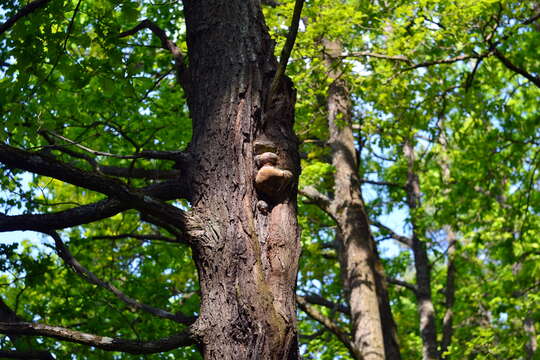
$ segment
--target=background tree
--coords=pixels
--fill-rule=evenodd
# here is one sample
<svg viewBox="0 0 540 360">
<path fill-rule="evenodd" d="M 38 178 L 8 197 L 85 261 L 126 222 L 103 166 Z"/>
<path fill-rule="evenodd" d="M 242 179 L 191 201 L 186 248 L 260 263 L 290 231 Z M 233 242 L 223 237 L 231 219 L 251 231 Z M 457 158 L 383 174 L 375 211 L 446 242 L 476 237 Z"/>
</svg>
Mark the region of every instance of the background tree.
<svg viewBox="0 0 540 360">
<path fill-rule="evenodd" d="M 537 186 L 538 115 L 532 104 L 538 95 L 537 78 L 538 70 L 537 54 L 529 41 L 538 37 L 537 22 L 540 15 L 535 4 L 520 4 L 513 2 L 409 2 L 399 3 L 353 1 L 329 6 L 326 11 L 323 2 L 311 3 L 317 21 L 306 17 L 306 30 L 292 66 L 300 93 L 297 109 L 298 133 L 302 141 L 303 169 L 301 184 L 311 185 L 328 198 L 336 196 L 334 180 L 340 169 L 331 161 L 331 133 L 326 124 L 327 116 L 325 101 L 330 86 L 321 51 L 310 46 L 323 36 L 339 39 L 343 47 L 338 67 L 343 72 L 339 80 L 349 82 L 353 109 L 351 126 L 360 158 L 359 177 L 374 233 L 385 266 L 389 289 L 404 358 L 458 358 L 471 355 L 487 358 L 514 358 L 533 356 L 537 335 L 529 314 L 537 319 L 538 310 L 534 305 L 537 294 L 537 260 L 532 249 L 526 253 L 530 266 L 520 275 L 532 279 L 525 298 L 517 304 L 511 294 L 524 286 L 508 282 L 504 292 L 496 280 L 504 275 L 516 279 L 515 261 L 501 260 L 501 254 L 515 253 L 515 246 L 535 247 L 534 240 L 515 228 L 524 221 L 535 234 L 538 219 L 534 193 Z M 333 228 L 333 220 L 310 207 L 301 206 L 304 248 L 299 286 L 309 295 L 318 294 L 325 298 L 311 297 L 313 307 L 343 329 L 353 323 L 347 316 L 346 297 L 341 286 L 336 245 L 340 228 Z M 317 357 L 321 352 L 331 358 L 342 341 L 346 350 L 348 338 L 339 335 L 331 342 L 305 337 L 307 348 Z M 501 200 L 514 197 L 528 204 L 526 212 L 518 203 L 501 205 Z M 316 335 L 321 327 L 318 323 L 307 321 L 301 326 Z M 500 219 L 509 232 L 497 230 L 493 219 Z M 503 205 L 505 215 L 491 213 Z M 513 234 L 505 241 L 499 240 L 502 233 Z M 509 307 L 514 315 L 508 320 Z"/>
</svg>

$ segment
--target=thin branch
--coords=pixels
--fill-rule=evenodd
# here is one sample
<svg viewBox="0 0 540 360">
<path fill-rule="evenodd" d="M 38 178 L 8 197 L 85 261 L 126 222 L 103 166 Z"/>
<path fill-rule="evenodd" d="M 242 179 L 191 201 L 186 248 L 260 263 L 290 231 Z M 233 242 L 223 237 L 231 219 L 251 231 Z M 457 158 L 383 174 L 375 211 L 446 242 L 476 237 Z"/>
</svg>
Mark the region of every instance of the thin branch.
<svg viewBox="0 0 540 360">
<path fill-rule="evenodd" d="M 386 186 L 399 188 L 401 189 L 405 189 L 405 186 L 397 183 L 388 182 L 384 181 L 377 181 L 365 179 L 360 179 L 360 182 L 374 185 Z"/>
<path fill-rule="evenodd" d="M 356 359 L 362 360 L 363 358 L 362 354 L 356 350 L 351 339 L 349 335 L 344 331 L 333 321 L 329 318 L 324 315 L 320 312 L 314 307 L 308 304 L 305 298 L 297 295 L 296 297 L 297 303 L 299 308 L 312 318 L 321 324 L 332 333 L 340 340 L 353 356 Z"/>
<path fill-rule="evenodd" d="M 483 58 L 491 54 L 491 51 L 483 54 L 466 55 L 466 54 L 448 58 L 430 61 L 415 64 L 402 70 L 401 72 L 409 71 L 414 69 L 426 67 L 439 64 L 449 64 L 466 60 Z"/>
<path fill-rule="evenodd" d="M 302 297 L 305 301 L 311 304 L 324 306 L 330 309 L 339 311 L 340 312 L 347 315 L 350 315 L 350 310 L 348 306 L 342 304 L 336 303 L 333 302 L 319 295 L 314 294 L 310 294 Z"/>
<path fill-rule="evenodd" d="M 410 247 L 412 246 L 412 241 L 413 240 L 408 237 L 395 233 L 393 230 L 388 227 L 377 221 L 371 221 L 370 223 L 373 225 L 377 227 L 384 232 L 389 234 L 391 238 L 400 242 L 401 243 Z"/>
<path fill-rule="evenodd" d="M 495 57 L 497 57 L 505 67 L 512 71 L 521 75 L 533 83 L 538 87 L 540 88 L 540 77 L 535 76 L 528 72 L 524 69 L 518 66 L 512 62 L 503 54 L 498 49 L 494 49 L 494 53 Z"/>
<path fill-rule="evenodd" d="M 120 159 L 133 159 L 144 158 L 145 156 L 140 154 L 128 155 L 122 155 L 99 151 L 95 150 L 83 145 L 79 142 L 74 141 L 61 135 L 48 130 L 41 130 L 40 133 L 47 133 L 74 146 L 91 154 L 98 156 L 102 156 L 115 158 Z"/>
<path fill-rule="evenodd" d="M 285 73 L 286 67 L 290 57 L 297 36 L 301 12 L 304 4 L 304 0 L 296 0 L 290 27 L 284 47 L 282 49 L 278 66 L 273 78 L 271 84 L 267 99 L 267 107 L 270 105 L 277 90 L 280 83 L 282 77 Z"/>
<path fill-rule="evenodd" d="M 354 52 L 348 53 L 341 55 L 342 58 L 353 57 L 370 57 L 383 59 L 397 61 L 401 62 L 405 62 L 412 65 L 412 61 L 410 59 L 403 55 L 390 55 L 377 53 L 373 53 L 368 51 L 361 51 L 359 52 Z"/>
<path fill-rule="evenodd" d="M 135 34 L 139 31 L 143 29 L 148 29 L 152 31 L 160 40 L 163 48 L 170 51 L 172 55 L 175 62 L 175 66 L 177 73 L 177 81 L 187 90 L 188 81 L 186 76 L 187 74 L 187 70 L 184 63 L 184 57 L 182 53 L 176 44 L 168 38 L 164 30 L 162 29 L 150 20 L 146 19 L 133 28 L 118 35 L 119 38 L 130 36 Z"/>
<path fill-rule="evenodd" d="M 29 15 L 35 11 L 47 5 L 51 0 L 36 0 L 31 2 L 24 7 L 20 10 L 13 16 L 0 26 L 0 36 L 9 29 L 21 18 Z"/>
<path fill-rule="evenodd" d="M 410 290 L 416 295 L 418 290 L 416 286 L 412 284 L 405 281 L 400 280 L 393 278 L 386 277 L 386 279 L 387 283 L 397 285 L 406 288 Z"/>
<path fill-rule="evenodd" d="M 63 259 L 65 263 L 71 267 L 79 276 L 90 283 L 101 287 L 111 292 L 119 299 L 128 305 L 133 309 L 146 311 L 146 312 L 158 317 L 167 319 L 184 324 L 192 324 L 195 320 L 195 318 L 180 314 L 176 314 L 144 304 L 126 295 L 113 285 L 100 279 L 93 273 L 87 269 L 75 259 L 56 232 L 49 232 L 48 234 L 54 239 L 58 255 Z"/>
<path fill-rule="evenodd" d="M 531 24 L 537 20 L 540 19 L 540 8 L 538 5 L 535 10 L 535 12 L 531 17 L 521 23 L 524 25 L 528 25 Z"/>
<path fill-rule="evenodd" d="M 62 341 L 74 342 L 88 346 L 92 346 L 103 350 L 124 352 L 132 354 L 148 354 L 169 351 L 182 347 L 194 345 L 195 341 L 188 332 L 183 332 L 164 338 L 158 340 L 145 342 L 141 341 L 127 340 L 91 334 L 60 327 L 36 323 L 21 322 L 17 323 L 10 323 L 0 322 L 0 333 L 11 335 L 20 335 L 41 336 L 55 338 Z"/>
<path fill-rule="evenodd" d="M 299 193 L 304 196 L 309 200 L 308 203 L 312 203 L 317 205 L 324 211 L 331 215 L 332 211 L 332 200 L 328 197 L 318 191 L 315 187 L 311 186 L 307 186 L 299 189 Z"/>
<path fill-rule="evenodd" d="M 51 145 L 45 148 L 50 149 L 57 150 L 72 157 L 84 160 L 97 171 L 103 174 L 111 176 L 130 178 L 138 178 L 155 180 L 176 178 L 180 175 L 180 171 L 176 170 L 166 170 L 148 169 L 131 167 L 129 168 L 115 166 L 101 165 L 92 157 L 86 154 L 71 150 L 65 145 L 55 143 L 51 137 L 49 132 L 45 131 L 40 131 L 40 133 Z M 146 157 L 143 155 L 139 157 Z"/>
<path fill-rule="evenodd" d="M 64 52 L 66 49 L 68 40 L 70 36 L 73 29 L 73 28 L 77 14 L 79 11 L 80 6 L 82 2 L 82 0 L 79 0 L 77 3 L 72 16 L 69 24 L 67 30 L 63 45 Z"/>
<path fill-rule="evenodd" d="M 10 167 L 32 172 L 40 175 L 47 176 L 84 188 L 102 193 L 125 203 L 143 213 L 149 213 L 168 222 L 187 234 L 191 231 L 200 227 L 189 214 L 173 206 L 131 188 L 122 182 L 96 173 L 85 171 L 59 161 L 47 155 L 34 152 L 29 152 L 0 143 L 0 162 Z"/>
</svg>

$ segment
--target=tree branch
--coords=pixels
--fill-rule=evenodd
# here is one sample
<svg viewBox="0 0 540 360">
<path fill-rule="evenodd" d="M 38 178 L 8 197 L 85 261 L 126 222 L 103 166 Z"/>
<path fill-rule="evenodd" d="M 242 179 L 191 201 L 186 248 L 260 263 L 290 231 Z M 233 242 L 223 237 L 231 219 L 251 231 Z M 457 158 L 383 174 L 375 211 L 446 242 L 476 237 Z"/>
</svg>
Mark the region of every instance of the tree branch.
<svg viewBox="0 0 540 360">
<path fill-rule="evenodd" d="M 0 351 L 0 358 L 25 359 L 52 360 L 55 360 L 50 353 L 46 351 L 29 350 L 27 346 L 34 346 L 33 342 L 29 342 L 31 343 L 26 344 L 26 350 L 30 351 Z M 25 321 L 19 316 L 0 298 L 0 322 L 13 323 Z M 10 338 L 15 344 L 16 335 L 11 335 Z"/>
<path fill-rule="evenodd" d="M 302 297 L 305 301 L 311 304 L 324 306 L 330 309 L 339 311 L 340 312 L 347 315 L 350 315 L 350 308 L 345 305 L 337 303 L 330 301 L 323 297 L 319 295 L 314 294 L 310 294 Z"/>
<path fill-rule="evenodd" d="M 159 201 L 145 193 L 132 189 L 121 181 L 99 174 L 82 170 L 75 167 L 58 161 L 50 156 L 34 152 L 29 152 L 0 143 L 0 162 L 10 167 L 32 172 L 40 175 L 47 176 L 78 186 L 105 194 L 124 203 L 128 206 L 142 212 L 151 214 L 173 224 L 188 235 L 190 230 L 200 226 L 185 212 L 169 204 Z"/>
<path fill-rule="evenodd" d="M 395 233 L 393 230 L 388 227 L 377 221 L 370 221 L 371 224 L 377 227 L 390 235 L 390 237 L 409 247 L 413 246 L 412 245 L 412 241 L 413 240 L 408 237 Z"/>
<path fill-rule="evenodd" d="M 63 242 L 60 237 L 56 232 L 49 232 L 48 234 L 54 239 L 58 255 L 63 259 L 65 263 L 71 267 L 79 276 L 90 283 L 101 287 L 111 292 L 119 299 L 124 302 L 132 308 L 138 310 L 142 310 L 155 316 L 171 320 L 188 325 L 193 323 L 196 318 L 179 314 L 174 314 L 164 310 L 147 305 L 127 296 L 113 285 L 100 279 L 93 273 L 80 264 L 73 256 Z"/>
<path fill-rule="evenodd" d="M 373 53 L 368 51 L 361 51 L 359 52 L 353 52 L 341 55 L 341 57 L 345 58 L 350 57 L 371 57 L 383 59 L 396 61 L 405 62 L 412 65 L 412 61 L 410 59 L 403 55 L 390 55 L 377 53 Z"/>
<path fill-rule="evenodd" d="M 58 212 L 47 214 L 28 214 L 11 216 L 7 216 L 0 213 L 0 232 L 13 231 L 33 231 L 44 232 L 82 225 L 110 217 L 131 208 L 131 206 L 116 199 L 109 198 L 95 203 L 81 206 Z M 140 193 L 162 200 L 171 200 L 176 198 L 183 197 L 182 185 L 175 181 L 168 181 L 162 183 L 154 184 L 147 187 L 134 190 Z"/>
<path fill-rule="evenodd" d="M 530 81 L 538 87 L 540 88 L 540 77 L 535 76 L 528 72 L 524 69 L 516 65 L 512 62 L 503 54 L 497 49 L 494 49 L 494 53 L 495 57 L 497 57 L 505 67 L 512 71 L 521 75 Z"/>
<path fill-rule="evenodd" d="M 328 197 L 318 191 L 315 187 L 311 186 L 306 186 L 306 187 L 299 189 L 299 193 L 307 198 L 310 201 L 307 203 L 312 203 L 320 207 L 324 211 L 328 213 L 328 214 L 332 216 L 332 200 Z"/>
<path fill-rule="evenodd" d="M 304 4 L 304 0 L 296 0 L 290 27 L 284 47 L 282 49 L 278 66 L 273 78 L 271 84 L 267 99 L 267 107 L 269 106 L 277 90 L 282 77 L 285 73 L 286 67 L 295 42 L 297 36 L 301 12 Z"/>
<path fill-rule="evenodd" d="M 19 19 L 29 15 L 35 11 L 47 5 L 51 0 L 36 0 L 31 2 L 21 9 L 13 16 L 0 26 L 0 36 L 6 31 L 12 27 Z"/>
<path fill-rule="evenodd" d="M 194 345 L 195 341 L 188 332 L 179 333 L 168 337 L 153 341 L 144 342 L 96 335 L 82 332 L 60 327 L 36 323 L 21 322 L 15 323 L 10 323 L 0 322 L 0 333 L 11 335 L 25 335 L 51 337 L 63 341 L 73 342 L 109 351 L 118 351 L 133 354 L 148 354 L 169 351 L 182 347 Z"/>
<path fill-rule="evenodd" d="M 412 284 L 405 281 L 400 280 L 393 278 L 386 277 L 386 279 L 387 283 L 396 285 L 401 286 L 410 290 L 415 294 L 416 294 L 418 290 L 417 290 L 416 286 Z"/>
<path fill-rule="evenodd" d="M 385 186 L 394 187 L 402 189 L 405 189 L 405 186 L 397 183 L 388 182 L 384 181 L 377 181 L 365 179 L 360 179 L 360 182 L 374 185 L 378 185 Z"/>
<path fill-rule="evenodd" d="M 439 64 L 449 64 L 461 61 L 472 59 L 476 59 L 483 58 L 489 55 L 492 52 L 488 52 L 483 54 L 477 55 L 478 54 L 472 55 L 467 55 L 465 54 L 449 58 L 430 61 L 415 64 L 409 67 L 402 70 L 402 72 L 408 71 L 419 68 L 426 67 Z"/>
<path fill-rule="evenodd" d="M 119 38 L 121 38 L 133 35 L 143 29 L 149 29 L 160 39 L 162 47 L 163 48 L 170 51 L 173 57 L 177 74 L 177 80 L 182 87 L 187 90 L 188 81 L 187 74 L 187 70 L 184 63 L 184 57 L 180 50 L 175 43 L 168 38 L 164 30 L 148 19 L 145 19 L 135 27 L 118 35 Z"/>
<path fill-rule="evenodd" d="M 344 332 L 337 324 L 327 317 L 321 313 L 315 308 L 307 303 L 305 298 L 297 295 L 296 297 L 299 308 L 312 318 L 321 324 L 327 329 L 335 335 L 345 346 L 353 356 L 356 359 L 362 360 L 363 358 L 362 354 L 356 350 L 351 340 L 349 335 Z"/>
<path fill-rule="evenodd" d="M 99 156 L 111 157 L 119 159 L 128 159 L 151 158 L 156 158 L 151 154 L 158 154 L 155 156 L 163 156 L 165 152 L 151 151 L 143 151 L 139 153 L 132 155 L 122 155 L 105 152 L 100 151 L 92 149 L 79 143 L 54 132 L 47 130 L 41 130 L 40 133 L 49 134 L 74 146 L 78 148 L 94 155 Z M 61 147 L 63 145 L 55 145 L 55 148 Z M 177 157 L 174 158 L 169 160 L 177 160 Z M 71 156 L 75 156 L 72 152 Z M 83 157 L 80 155 L 76 157 Z M 165 154 L 170 155 L 168 152 Z"/>
</svg>

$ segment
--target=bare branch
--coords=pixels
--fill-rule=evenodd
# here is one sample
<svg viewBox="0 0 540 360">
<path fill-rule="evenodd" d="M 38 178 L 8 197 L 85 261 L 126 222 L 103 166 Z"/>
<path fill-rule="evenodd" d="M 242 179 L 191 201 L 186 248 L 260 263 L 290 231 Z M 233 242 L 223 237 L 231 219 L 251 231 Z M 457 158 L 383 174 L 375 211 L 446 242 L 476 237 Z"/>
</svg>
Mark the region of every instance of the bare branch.
<svg viewBox="0 0 540 360">
<path fill-rule="evenodd" d="M 373 53 L 368 51 L 361 51 L 359 52 L 353 52 L 341 55 L 341 57 L 345 58 L 349 57 L 371 57 L 383 59 L 396 61 L 410 63 L 408 64 L 412 64 L 412 61 L 410 59 L 403 55 L 390 55 L 377 53 Z"/>
<path fill-rule="evenodd" d="M 113 285 L 100 279 L 93 273 L 80 264 L 73 256 L 63 242 L 60 237 L 56 232 L 49 232 L 48 234 L 54 239 L 58 255 L 63 259 L 65 263 L 71 267 L 79 276 L 90 283 L 101 287 L 111 292 L 119 299 L 124 302 L 132 308 L 138 310 L 143 310 L 155 316 L 171 320 L 185 324 L 192 324 L 195 320 L 195 318 L 180 314 L 176 314 L 144 304 L 134 299 L 130 298 Z"/>
<path fill-rule="evenodd" d="M 6 31 L 12 27 L 19 19 L 24 17 L 45 6 L 51 1 L 49 0 L 36 0 L 29 3 L 24 7 L 20 10 L 13 16 L 0 26 L 0 36 Z"/>
<path fill-rule="evenodd" d="M 384 232 L 389 234 L 391 238 L 392 238 L 409 247 L 413 246 L 412 245 L 412 241 L 413 240 L 408 237 L 395 233 L 393 230 L 388 227 L 377 221 L 370 221 L 371 224 L 377 227 L 383 231 Z"/>
<path fill-rule="evenodd" d="M 307 198 L 310 201 L 307 203 L 312 203 L 317 205 L 324 211 L 331 215 L 332 211 L 332 200 L 328 197 L 318 191 L 315 187 L 311 186 L 307 186 L 299 190 L 299 193 Z"/>
<path fill-rule="evenodd" d="M 296 297 L 299 308 L 312 318 L 321 324 L 327 329 L 335 335 L 347 348 L 351 353 L 355 359 L 363 360 L 362 354 L 356 350 L 351 339 L 349 335 L 342 330 L 336 323 L 324 315 L 320 312 L 314 307 L 308 304 L 305 298 L 297 295 Z"/>
<path fill-rule="evenodd" d="M 56 144 L 53 140 L 50 135 L 56 136 L 51 132 L 43 130 L 39 132 L 52 145 L 46 147 L 46 149 L 52 149 L 57 150 L 72 157 L 84 160 L 97 171 L 110 176 L 130 178 L 157 179 L 169 179 L 178 177 L 180 175 L 180 171 L 176 170 L 163 170 L 149 169 L 130 167 L 128 168 L 116 166 L 100 165 L 96 160 L 96 159 L 86 154 L 71 150 L 66 145 Z M 132 156 L 140 158 L 155 158 L 146 152 L 143 152 Z M 182 156 L 178 155 L 174 160 L 177 160 Z M 119 158 L 118 154 L 113 157 Z M 69 141 L 72 145 L 73 141 L 69 140 Z"/>
<path fill-rule="evenodd" d="M 273 78 L 271 84 L 267 99 L 267 107 L 269 106 L 277 90 L 282 77 L 285 73 L 286 67 L 295 42 L 297 36 L 301 12 L 304 4 L 304 0 L 296 0 L 290 27 L 284 47 L 282 49 L 278 66 Z"/>
<path fill-rule="evenodd" d="M 512 71 L 521 75 L 527 79 L 540 88 L 540 77 L 535 76 L 525 70 L 509 60 L 500 50 L 496 49 L 495 48 L 494 53 L 495 57 L 497 57 L 505 67 Z"/>
<path fill-rule="evenodd" d="M 188 80 L 186 76 L 187 74 L 187 70 L 184 63 L 184 57 L 182 53 L 175 43 L 168 38 L 164 30 L 162 29 L 150 20 L 146 19 L 133 28 L 118 35 L 119 38 L 121 38 L 133 35 L 139 31 L 143 29 L 148 29 L 152 31 L 160 40 L 163 48 L 170 51 L 172 55 L 175 62 L 175 66 L 177 73 L 177 80 L 187 91 Z"/>
<path fill-rule="evenodd" d="M 378 185 L 385 186 L 394 187 L 398 188 L 405 189 L 405 186 L 397 183 L 388 182 L 384 181 L 377 181 L 365 179 L 360 179 L 360 182 L 374 185 Z"/>
<path fill-rule="evenodd" d="M 102 156 L 115 158 L 120 159 L 128 159 L 151 158 L 160 158 L 162 159 L 166 156 L 170 160 L 177 160 L 177 157 L 171 158 L 175 153 L 164 152 L 154 151 L 143 151 L 140 153 L 132 155 L 122 155 L 105 152 L 100 151 L 92 149 L 79 143 L 54 132 L 47 130 L 41 130 L 40 133 L 45 133 L 49 134 L 70 144 L 80 149 L 97 156 Z M 56 149 L 62 145 L 56 145 L 55 147 Z M 151 155 L 154 153 L 155 157 Z M 75 155 L 72 152 L 71 155 Z M 83 157 L 79 155 L 78 157 Z"/>
<path fill-rule="evenodd" d="M 472 59 L 478 59 L 483 58 L 491 54 L 491 52 L 486 52 L 488 53 L 469 55 L 465 54 L 453 57 L 424 62 L 416 64 L 402 70 L 402 72 L 408 71 L 419 68 L 428 67 L 433 65 L 444 64 L 449 64 L 453 63 L 467 60 Z"/>
<path fill-rule="evenodd" d="M 134 354 L 148 354 L 169 351 L 182 347 L 194 345 L 195 341 L 188 332 L 179 333 L 166 338 L 146 342 L 107 337 L 82 332 L 60 327 L 36 323 L 21 322 L 15 323 L 10 323 L 0 322 L 0 333 L 11 335 L 25 335 L 51 337 L 63 341 L 73 342 L 109 351 L 119 351 Z"/>
<path fill-rule="evenodd" d="M 311 304 L 324 306 L 331 309 L 336 310 L 344 314 L 349 315 L 350 315 L 350 309 L 345 305 L 337 303 L 335 303 L 319 295 L 314 294 L 311 294 L 303 296 L 303 299 L 307 302 Z"/>
<path fill-rule="evenodd" d="M 412 284 L 405 281 L 400 280 L 393 278 L 386 277 L 386 279 L 387 283 L 396 285 L 401 286 L 410 290 L 414 293 L 416 294 L 418 290 L 417 290 L 416 286 Z"/>
</svg>

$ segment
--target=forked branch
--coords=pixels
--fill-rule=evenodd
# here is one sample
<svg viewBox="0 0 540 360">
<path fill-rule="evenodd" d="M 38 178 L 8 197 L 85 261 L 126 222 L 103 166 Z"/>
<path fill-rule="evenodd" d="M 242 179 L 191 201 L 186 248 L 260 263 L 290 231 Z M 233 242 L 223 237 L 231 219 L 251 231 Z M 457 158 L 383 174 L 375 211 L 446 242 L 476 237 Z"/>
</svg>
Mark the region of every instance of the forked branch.
<svg viewBox="0 0 540 360">
<path fill-rule="evenodd" d="M 172 55 L 175 62 L 175 66 L 177 73 L 177 77 L 178 83 L 182 85 L 185 90 L 187 90 L 187 76 L 186 78 L 187 70 L 184 61 L 184 57 L 182 53 L 176 44 L 171 40 L 167 36 L 164 30 L 162 29 L 149 19 L 145 19 L 133 28 L 118 35 L 121 38 L 133 35 L 139 31 L 143 29 L 149 29 L 160 39 L 162 47 L 163 48 L 170 51 Z"/>
</svg>

